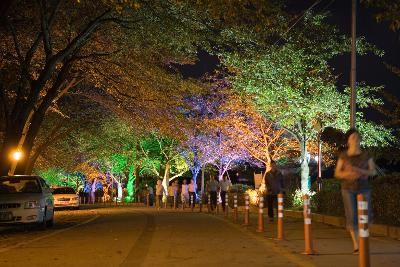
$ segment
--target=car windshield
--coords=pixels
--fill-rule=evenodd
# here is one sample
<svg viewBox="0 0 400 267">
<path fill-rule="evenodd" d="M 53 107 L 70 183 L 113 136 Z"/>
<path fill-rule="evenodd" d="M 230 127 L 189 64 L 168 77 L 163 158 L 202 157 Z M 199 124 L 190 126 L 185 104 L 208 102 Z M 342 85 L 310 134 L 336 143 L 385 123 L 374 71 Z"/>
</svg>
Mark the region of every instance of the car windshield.
<svg viewBox="0 0 400 267">
<path fill-rule="evenodd" d="M 6 178 L 1 178 L 0 181 L 0 194 L 19 193 L 41 193 L 41 189 L 36 178 L 22 178 L 8 177 Z"/>
<path fill-rule="evenodd" d="M 74 189 L 72 188 L 66 187 L 64 188 L 55 188 L 53 192 L 53 194 L 76 194 Z"/>
</svg>

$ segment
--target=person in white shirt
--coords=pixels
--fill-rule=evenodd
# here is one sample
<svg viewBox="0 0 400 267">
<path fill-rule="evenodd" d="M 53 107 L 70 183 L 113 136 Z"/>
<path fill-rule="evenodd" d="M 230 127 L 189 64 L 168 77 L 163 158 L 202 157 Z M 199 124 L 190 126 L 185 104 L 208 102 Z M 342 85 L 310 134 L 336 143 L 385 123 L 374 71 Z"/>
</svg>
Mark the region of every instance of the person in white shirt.
<svg viewBox="0 0 400 267">
<path fill-rule="evenodd" d="M 193 206 L 195 206 L 196 196 L 196 192 L 197 186 L 192 178 L 190 181 L 189 187 L 188 185 L 189 197 L 189 206 L 195 207 Z"/>
<path fill-rule="evenodd" d="M 181 190 L 181 199 L 183 207 L 184 208 L 186 207 L 186 203 L 190 202 L 189 201 L 189 194 L 187 180 L 185 179 L 184 178 Z"/>
<path fill-rule="evenodd" d="M 226 194 L 229 190 L 232 185 L 231 181 L 225 176 L 223 176 L 223 180 L 219 182 L 221 200 L 222 200 L 222 206 L 224 212 L 225 210 L 225 206 Z"/>
<path fill-rule="evenodd" d="M 162 182 L 161 180 L 157 180 L 156 189 L 156 205 L 159 210 L 162 205 L 162 201 L 163 195 L 165 192 L 165 190 L 162 184 Z"/>
</svg>

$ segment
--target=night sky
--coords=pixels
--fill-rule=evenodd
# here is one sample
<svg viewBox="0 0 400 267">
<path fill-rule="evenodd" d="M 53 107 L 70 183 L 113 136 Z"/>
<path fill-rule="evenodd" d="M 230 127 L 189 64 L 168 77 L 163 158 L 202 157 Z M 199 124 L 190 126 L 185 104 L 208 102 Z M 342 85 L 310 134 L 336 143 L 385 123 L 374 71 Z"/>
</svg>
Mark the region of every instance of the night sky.
<svg viewBox="0 0 400 267">
<path fill-rule="evenodd" d="M 386 23 L 377 23 L 374 17 L 377 10 L 372 8 L 368 8 L 363 5 L 358 5 L 357 22 L 357 36 L 364 36 L 370 42 L 374 44 L 380 49 L 384 50 L 385 54 L 383 58 L 371 54 L 363 56 L 357 56 L 357 82 L 365 81 L 368 85 L 384 85 L 386 90 L 391 93 L 400 97 L 400 78 L 386 68 L 385 63 L 398 66 L 400 61 L 400 34 L 395 32 L 391 31 Z M 351 0 L 322 0 L 312 9 L 316 11 L 331 11 L 331 16 L 328 22 L 337 26 L 341 33 L 350 36 L 351 32 Z M 205 73 L 210 73 L 215 69 L 218 64 L 218 59 L 200 50 L 199 55 L 200 61 L 193 65 L 183 67 L 181 70 L 185 77 L 189 77 L 199 78 Z M 336 57 L 331 63 L 335 74 L 339 76 L 338 83 L 338 88 L 342 88 L 349 84 L 350 64 L 350 54 Z M 286 0 L 288 11 L 300 13 L 312 6 L 317 0 Z M 375 110 L 365 110 L 367 118 L 378 121 L 382 118 Z"/>
<path fill-rule="evenodd" d="M 359 4 L 357 12 L 357 36 L 364 36 L 370 42 L 374 44 L 380 49 L 384 50 L 386 54 L 382 58 L 371 54 L 363 56 L 357 56 L 357 82 L 365 81 L 368 85 L 384 85 L 387 91 L 399 97 L 400 97 L 400 78 L 387 69 L 385 63 L 398 66 L 400 61 L 400 35 L 390 30 L 387 23 L 377 23 L 373 15 L 379 10 L 373 8 L 369 8 Z M 317 11 L 326 10 L 331 12 L 331 16 L 329 22 L 337 26 L 341 33 L 350 36 L 351 32 L 351 0 L 321 0 L 313 9 Z M 331 62 L 335 74 L 339 76 L 338 85 L 339 88 L 349 84 L 350 74 L 350 54 L 337 57 Z M 298 11 L 305 10 L 314 4 L 316 0 L 287 0 L 287 8 Z M 378 120 L 382 117 L 373 110 L 367 110 L 366 115 L 371 119 Z"/>
</svg>

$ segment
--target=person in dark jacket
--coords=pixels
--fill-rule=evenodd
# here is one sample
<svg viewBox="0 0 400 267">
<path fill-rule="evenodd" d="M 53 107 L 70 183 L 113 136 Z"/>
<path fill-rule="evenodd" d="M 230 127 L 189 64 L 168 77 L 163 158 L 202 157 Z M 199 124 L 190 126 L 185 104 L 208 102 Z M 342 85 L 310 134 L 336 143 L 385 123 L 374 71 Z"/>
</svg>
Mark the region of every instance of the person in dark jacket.
<svg viewBox="0 0 400 267">
<path fill-rule="evenodd" d="M 277 167 L 276 163 L 273 160 L 271 163 L 271 169 L 266 175 L 265 180 L 265 184 L 267 188 L 267 196 L 268 216 L 270 221 L 273 221 L 274 215 L 274 210 L 273 212 L 274 207 L 277 208 L 277 197 L 278 193 L 282 193 L 283 191 L 283 176 Z"/>
</svg>

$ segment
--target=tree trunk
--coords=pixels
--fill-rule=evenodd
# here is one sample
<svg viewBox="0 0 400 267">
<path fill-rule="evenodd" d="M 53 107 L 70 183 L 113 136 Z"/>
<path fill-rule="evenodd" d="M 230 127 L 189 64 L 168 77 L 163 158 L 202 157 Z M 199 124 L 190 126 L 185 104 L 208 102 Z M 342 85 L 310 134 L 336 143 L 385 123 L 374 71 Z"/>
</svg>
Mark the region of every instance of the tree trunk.
<svg viewBox="0 0 400 267">
<path fill-rule="evenodd" d="M 301 190 L 304 192 L 308 191 L 310 188 L 310 184 L 309 169 L 307 155 L 307 144 L 305 138 L 302 138 L 300 141 L 301 153 Z"/>
<path fill-rule="evenodd" d="M 135 202 L 139 202 L 140 201 L 139 196 L 139 184 L 140 180 L 139 179 L 138 168 L 134 168 L 135 183 L 134 187 L 135 195 Z"/>
<path fill-rule="evenodd" d="M 197 183 L 197 178 L 200 171 L 200 170 L 197 166 L 195 169 L 194 167 L 192 174 L 192 178 L 194 181 L 194 183 Z"/>
<path fill-rule="evenodd" d="M 164 176 L 162 184 L 165 190 L 167 191 L 169 184 L 170 171 L 170 167 L 171 167 L 169 162 L 167 162 L 165 166 L 165 169 Z"/>
<path fill-rule="evenodd" d="M 131 202 L 134 197 L 134 180 L 135 182 L 134 169 L 135 169 L 132 165 L 129 169 L 127 177 L 128 177 L 127 186 L 128 195 L 127 197 L 129 202 Z"/>
<path fill-rule="evenodd" d="M 205 165 L 207 164 L 203 164 L 202 168 L 201 181 L 201 196 L 203 196 L 204 192 L 205 176 Z"/>
</svg>

